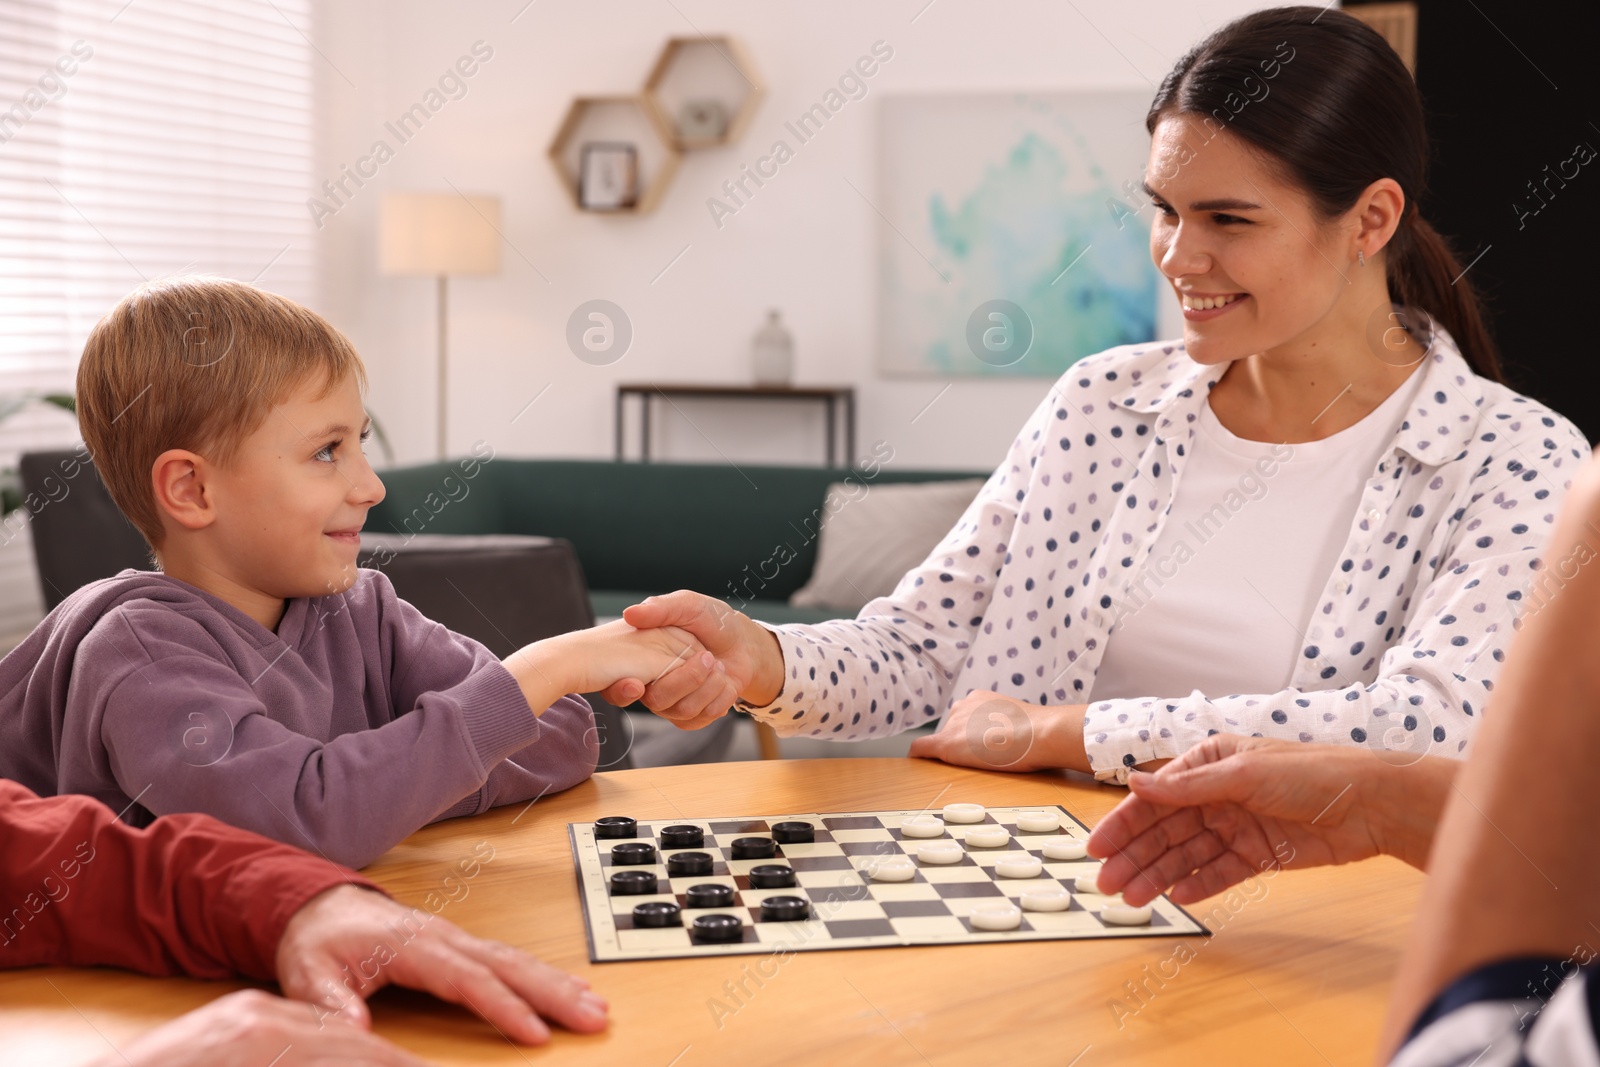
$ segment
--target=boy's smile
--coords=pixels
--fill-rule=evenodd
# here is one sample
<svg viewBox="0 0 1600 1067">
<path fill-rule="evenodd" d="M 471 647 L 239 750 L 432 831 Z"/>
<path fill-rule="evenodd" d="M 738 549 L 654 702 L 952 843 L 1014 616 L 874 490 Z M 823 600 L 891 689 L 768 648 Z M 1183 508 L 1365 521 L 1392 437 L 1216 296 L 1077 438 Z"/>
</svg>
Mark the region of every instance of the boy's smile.
<svg viewBox="0 0 1600 1067">
<path fill-rule="evenodd" d="M 320 381 L 305 382 L 271 410 L 262 425 L 243 440 L 236 454 L 224 465 L 178 449 L 162 455 L 154 466 L 158 500 L 168 500 L 168 533 L 160 553 L 165 572 L 214 594 L 275 630 L 288 598 L 331 595 L 346 590 L 355 580 L 360 531 L 368 509 L 383 499 L 385 489 L 361 450 L 369 426 L 355 376 L 347 376 L 321 395 Z M 181 468 L 162 477 L 164 468 L 175 461 Z"/>
</svg>

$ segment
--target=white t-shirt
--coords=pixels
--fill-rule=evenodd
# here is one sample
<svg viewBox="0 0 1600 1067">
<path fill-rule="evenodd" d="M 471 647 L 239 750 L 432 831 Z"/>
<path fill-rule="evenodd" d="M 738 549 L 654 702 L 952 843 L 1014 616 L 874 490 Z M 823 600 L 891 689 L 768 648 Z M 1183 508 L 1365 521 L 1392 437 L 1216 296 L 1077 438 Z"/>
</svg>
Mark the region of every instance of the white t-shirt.
<svg viewBox="0 0 1600 1067">
<path fill-rule="evenodd" d="M 1356 424 L 1328 438 L 1298 445 L 1240 439 L 1221 425 L 1208 402 L 1201 406 L 1192 453 L 1177 486 L 1171 511 L 1110 637 L 1090 697 L 1091 701 L 1200 692 L 1211 695 L 1277 692 L 1287 687 L 1311 617 L 1345 546 L 1365 484 L 1390 444 L 1423 376 L 1415 372 L 1379 406 Z"/>
</svg>

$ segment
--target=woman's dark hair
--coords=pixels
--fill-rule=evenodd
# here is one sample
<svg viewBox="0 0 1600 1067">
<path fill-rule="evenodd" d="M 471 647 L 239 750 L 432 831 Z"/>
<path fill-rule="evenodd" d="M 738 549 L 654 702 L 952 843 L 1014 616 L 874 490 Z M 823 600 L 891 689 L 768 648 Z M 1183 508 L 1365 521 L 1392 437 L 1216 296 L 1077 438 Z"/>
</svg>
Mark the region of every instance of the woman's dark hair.
<svg viewBox="0 0 1600 1067">
<path fill-rule="evenodd" d="M 1418 212 L 1430 154 L 1420 93 L 1402 61 L 1381 35 L 1358 19 L 1336 10 L 1296 6 L 1264 10 L 1238 19 L 1221 28 L 1181 58 L 1158 89 L 1145 121 L 1151 133 L 1168 113 L 1200 116 L 1207 130 L 1224 127 L 1284 168 L 1288 177 L 1304 189 L 1326 219 L 1345 213 L 1372 182 L 1388 176 L 1405 192 L 1405 211 L 1388 247 L 1387 282 L 1392 301 L 1428 312 L 1445 327 L 1476 374 L 1503 382 L 1496 347 L 1488 331 L 1480 301 L 1446 241 Z"/>
</svg>

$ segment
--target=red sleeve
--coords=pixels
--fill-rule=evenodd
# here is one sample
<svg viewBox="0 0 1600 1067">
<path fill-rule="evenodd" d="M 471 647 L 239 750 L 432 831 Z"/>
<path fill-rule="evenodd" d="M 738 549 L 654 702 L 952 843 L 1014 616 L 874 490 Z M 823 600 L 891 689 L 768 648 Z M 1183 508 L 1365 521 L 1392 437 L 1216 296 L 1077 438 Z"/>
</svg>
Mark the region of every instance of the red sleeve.
<svg viewBox="0 0 1600 1067">
<path fill-rule="evenodd" d="M 350 869 L 198 814 L 171 814 L 140 830 L 119 822 L 112 811 L 94 799 L 78 795 L 41 798 L 16 782 L 0 782 L 0 969 L 36 965 L 112 965 L 151 974 L 221 978 L 239 974 L 266 981 L 275 978 L 276 947 L 289 918 L 316 894 L 342 883 L 377 888 Z"/>
</svg>

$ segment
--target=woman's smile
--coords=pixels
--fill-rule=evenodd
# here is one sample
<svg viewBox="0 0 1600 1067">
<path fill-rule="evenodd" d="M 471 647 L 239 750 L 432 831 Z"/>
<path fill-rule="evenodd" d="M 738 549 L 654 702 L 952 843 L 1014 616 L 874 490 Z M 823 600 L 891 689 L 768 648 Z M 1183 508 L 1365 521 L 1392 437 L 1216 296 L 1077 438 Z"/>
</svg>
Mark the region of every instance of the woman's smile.
<svg viewBox="0 0 1600 1067">
<path fill-rule="evenodd" d="M 1226 293 L 1204 294 L 1179 291 L 1179 296 L 1185 320 L 1189 322 L 1203 322 L 1212 320 L 1232 309 L 1248 298 L 1248 293 Z"/>
</svg>

